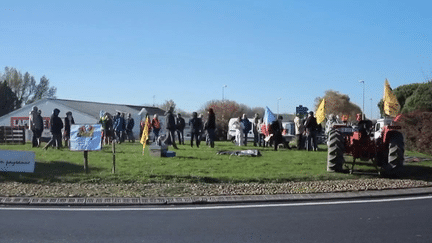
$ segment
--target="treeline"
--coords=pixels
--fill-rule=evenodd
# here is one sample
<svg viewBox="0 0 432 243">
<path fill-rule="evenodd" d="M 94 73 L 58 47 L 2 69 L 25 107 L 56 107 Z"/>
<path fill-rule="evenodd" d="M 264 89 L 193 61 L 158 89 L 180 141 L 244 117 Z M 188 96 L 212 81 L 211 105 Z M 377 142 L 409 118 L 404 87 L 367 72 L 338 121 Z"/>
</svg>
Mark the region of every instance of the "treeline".
<svg viewBox="0 0 432 243">
<path fill-rule="evenodd" d="M 49 83 L 49 79 L 44 76 L 41 77 L 39 83 L 37 83 L 35 78 L 28 71 L 23 74 L 15 68 L 11 67 L 5 67 L 4 73 L 0 73 L 0 117 L 10 112 L 20 108 L 24 105 L 29 104 L 41 99 L 46 98 L 55 98 L 56 91 L 57 91 L 56 87 L 50 87 Z"/>
</svg>

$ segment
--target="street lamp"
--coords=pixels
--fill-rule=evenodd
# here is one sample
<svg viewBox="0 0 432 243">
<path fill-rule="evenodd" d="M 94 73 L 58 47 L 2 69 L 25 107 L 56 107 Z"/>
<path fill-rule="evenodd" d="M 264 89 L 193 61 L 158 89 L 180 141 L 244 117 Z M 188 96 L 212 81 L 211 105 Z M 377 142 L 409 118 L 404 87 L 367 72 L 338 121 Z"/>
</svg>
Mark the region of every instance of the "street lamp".
<svg viewBox="0 0 432 243">
<path fill-rule="evenodd" d="M 359 80 L 360 83 L 363 83 L 363 107 L 362 112 L 364 115 L 364 102 L 365 88 L 365 84 L 364 80 Z"/>
<path fill-rule="evenodd" d="M 370 119 L 373 119 L 372 114 L 373 116 L 373 110 L 372 112 L 373 109 L 372 102 L 373 104 L 372 100 L 374 99 L 370 98 L 371 104 L 371 115 Z"/>
<path fill-rule="evenodd" d="M 281 100 L 281 98 L 278 98 L 277 101 L 277 113 L 279 117 L 279 100 Z"/>
<path fill-rule="evenodd" d="M 224 88 L 228 87 L 226 86 L 228 85 L 223 85 L 222 88 L 222 101 L 224 101 Z"/>
</svg>

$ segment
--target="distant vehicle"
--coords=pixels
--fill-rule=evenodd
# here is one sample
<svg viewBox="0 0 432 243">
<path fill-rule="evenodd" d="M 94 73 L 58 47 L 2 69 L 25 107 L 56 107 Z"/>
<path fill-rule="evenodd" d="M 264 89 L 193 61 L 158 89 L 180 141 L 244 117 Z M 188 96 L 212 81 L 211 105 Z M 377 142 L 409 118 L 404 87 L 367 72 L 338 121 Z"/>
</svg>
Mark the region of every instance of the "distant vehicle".
<svg viewBox="0 0 432 243">
<path fill-rule="evenodd" d="M 238 119 L 236 118 L 232 118 L 229 120 L 228 127 L 227 140 L 232 141 L 234 141 L 235 137 L 236 131 L 233 127 L 233 123 Z M 248 141 L 254 141 L 254 137 L 253 130 L 251 129 L 248 134 Z M 253 123 L 253 119 L 252 118 L 248 118 L 248 120 L 252 123 Z"/>
<path fill-rule="evenodd" d="M 282 122 L 283 130 L 282 135 L 289 141 L 291 141 L 295 136 L 294 123 L 292 122 Z M 229 120 L 228 127 L 227 140 L 233 141 L 235 138 L 236 131 L 233 127 L 233 123 L 238 119 L 236 118 L 232 118 Z M 254 139 L 254 135 L 252 129 L 251 129 L 248 134 L 248 141 L 253 141 Z M 248 118 L 251 123 L 253 123 L 253 119 L 252 118 Z"/>
<path fill-rule="evenodd" d="M 282 135 L 285 137 L 288 142 L 295 138 L 295 127 L 294 122 L 282 122 L 282 126 L 284 130 L 283 129 Z"/>
</svg>

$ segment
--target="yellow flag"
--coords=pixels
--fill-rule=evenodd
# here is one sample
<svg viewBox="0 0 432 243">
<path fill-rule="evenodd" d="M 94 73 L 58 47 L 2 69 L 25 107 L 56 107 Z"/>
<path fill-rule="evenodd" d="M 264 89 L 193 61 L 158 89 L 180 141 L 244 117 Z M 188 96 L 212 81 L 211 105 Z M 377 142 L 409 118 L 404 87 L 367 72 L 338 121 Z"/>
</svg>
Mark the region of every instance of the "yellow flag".
<svg viewBox="0 0 432 243">
<path fill-rule="evenodd" d="M 390 87 L 388 80 L 386 78 L 384 88 L 384 96 L 383 100 L 384 106 L 384 110 L 385 114 L 386 114 L 393 117 L 397 115 L 399 113 L 400 109 L 400 105 L 396 97 L 393 93 Z"/>
<path fill-rule="evenodd" d="M 318 124 L 322 123 L 324 121 L 325 117 L 325 99 L 323 99 L 316 112 L 316 119 Z"/>
<path fill-rule="evenodd" d="M 145 119 L 145 123 L 143 131 L 141 138 L 140 143 L 143 144 L 143 153 L 144 155 L 144 150 L 146 145 L 147 139 L 148 141 L 149 134 L 150 120 L 148 114 L 147 114 Z"/>
</svg>

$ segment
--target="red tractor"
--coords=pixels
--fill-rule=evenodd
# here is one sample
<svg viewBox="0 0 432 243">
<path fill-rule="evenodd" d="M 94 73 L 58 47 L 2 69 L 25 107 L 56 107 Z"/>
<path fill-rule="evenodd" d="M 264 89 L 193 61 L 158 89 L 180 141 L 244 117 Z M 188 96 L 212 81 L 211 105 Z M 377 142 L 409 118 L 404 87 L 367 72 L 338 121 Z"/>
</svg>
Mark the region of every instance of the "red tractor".
<svg viewBox="0 0 432 243">
<path fill-rule="evenodd" d="M 331 171 L 340 172 L 344 171 L 343 166 L 345 162 L 344 155 L 349 155 L 353 157 L 352 167 L 347 169 L 352 173 L 357 159 L 364 161 L 372 161 L 373 165 L 377 168 L 378 172 L 384 175 L 393 176 L 400 174 L 404 159 L 404 141 L 402 133 L 400 131 L 401 127 L 391 125 L 391 120 L 380 119 L 374 127 L 371 120 L 363 120 L 359 122 L 357 126 L 350 126 L 346 124 L 337 124 L 333 126 L 328 135 L 328 156 L 327 171 Z"/>
</svg>

